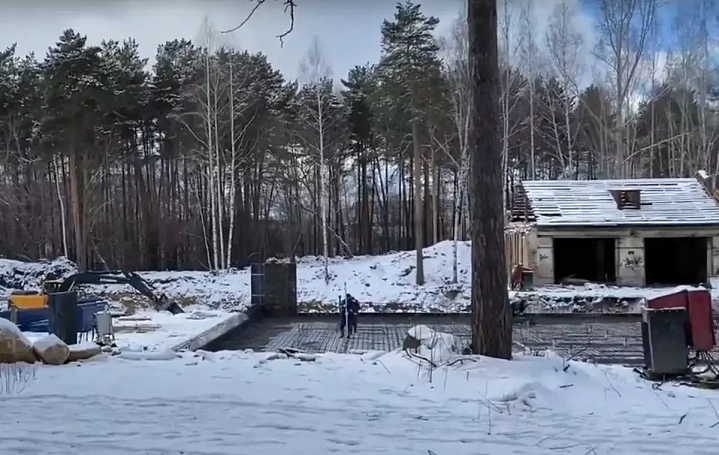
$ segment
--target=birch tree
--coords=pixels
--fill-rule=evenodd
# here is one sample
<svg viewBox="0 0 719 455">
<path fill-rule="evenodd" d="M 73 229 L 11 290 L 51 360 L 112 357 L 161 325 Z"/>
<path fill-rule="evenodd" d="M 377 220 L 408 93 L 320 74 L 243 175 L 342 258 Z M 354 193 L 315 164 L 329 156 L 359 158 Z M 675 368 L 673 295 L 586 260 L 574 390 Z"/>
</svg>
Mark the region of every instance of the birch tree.
<svg viewBox="0 0 719 455">
<path fill-rule="evenodd" d="M 307 127 L 311 128 L 313 139 L 306 144 L 316 153 L 319 175 L 318 214 L 321 222 L 324 269 L 323 275 L 325 283 L 328 284 L 330 279 L 329 264 L 328 213 L 329 209 L 328 188 L 328 167 L 326 161 L 328 131 L 332 126 L 334 118 L 332 106 L 331 69 L 322 55 L 319 39 L 315 36 L 308 52 L 301 66 L 301 72 L 304 76 L 309 87 L 313 91 L 314 99 L 312 103 L 303 103 L 303 109 L 308 115 Z"/>
<path fill-rule="evenodd" d="M 600 17 L 598 23 L 599 40 L 594 55 L 607 66 L 609 79 L 614 95 L 616 125 L 614 129 L 615 161 L 613 171 L 614 177 L 622 177 L 626 174 L 628 156 L 626 152 L 626 127 L 625 122 L 629 101 L 646 48 L 647 40 L 651 32 L 657 9 L 657 0 L 597 0 Z"/>
<path fill-rule="evenodd" d="M 190 112 L 178 117 L 201 147 L 197 152 L 195 158 L 202 170 L 202 174 L 207 183 L 206 192 L 208 206 L 201 213 L 209 268 L 213 270 L 226 269 L 230 265 L 232 249 L 231 245 L 234 232 L 234 201 L 236 185 L 236 170 L 241 161 L 237 146 L 242 141 L 247 124 L 242 127 L 236 126 L 236 121 L 246 106 L 246 95 L 241 95 L 242 84 L 237 85 L 238 77 L 234 68 L 235 60 L 234 53 L 218 43 L 217 34 L 206 17 L 201 28 L 203 45 L 200 72 L 201 76 L 193 94 L 193 100 L 198 108 L 197 112 Z M 223 142 L 227 135 L 229 139 L 229 150 L 225 153 Z M 226 236 L 225 221 L 228 217 L 230 221 L 230 228 Z M 196 119 L 200 120 L 201 128 L 193 127 Z"/>
<path fill-rule="evenodd" d="M 575 147 L 576 135 L 573 130 L 571 123 L 572 114 L 575 107 L 575 101 L 579 100 L 580 91 L 578 84 L 578 80 L 585 67 L 581 52 L 584 42 L 582 35 L 578 32 L 573 24 L 576 12 L 565 0 L 558 4 L 554 9 L 549 19 L 548 28 L 545 37 L 550 59 L 552 71 L 562 84 L 564 93 L 562 106 L 564 125 L 562 125 L 566 142 L 567 158 L 565 162 L 558 143 L 558 153 L 567 168 L 576 175 Z"/>
<path fill-rule="evenodd" d="M 522 64 L 528 82 L 525 88 L 525 92 L 528 100 L 529 112 L 527 128 L 529 132 L 529 176 L 532 180 L 537 178 L 535 152 L 536 154 L 535 134 L 536 130 L 535 125 L 536 81 L 538 73 L 538 48 L 536 44 L 536 36 L 534 19 L 535 13 L 532 0 L 526 0 L 522 6 L 520 17 L 521 33 L 523 37 L 521 46 Z"/>
<path fill-rule="evenodd" d="M 228 177 L 228 183 L 221 185 L 222 190 L 227 190 L 227 216 L 229 223 L 225 253 L 224 268 L 230 268 L 235 228 L 237 188 L 239 184 L 237 177 L 240 167 L 246 164 L 248 153 L 242 151 L 249 148 L 249 152 L 253 151 L 253 147 L 246 143 L 247 131 L 254 121 L 256 116 L 245 115 L 251 106 L 251 92 L 264 82 L 253 73 L 254 65 L 248 53 L 240 54 L 234 51 L 230 51 L 227 57 L 227 86 L 227 116 L 229 120 L 229 129 L 228 134 L 229 146 L 226 173 Z"/>
<path fill-rule="evenodd" d="M 513 4 L 512 0 L 498 0 L 497 8 L 499 15 L 497 28 L 498 34 L 498 47 L 500 67 L 500 96 L 501 122 L 502 165 L 503 185 L 507 185 L 509 181 L 508 177 L 510 170 L 509 164 L 510 150 L 510 142 L 512 138 L 519 130 L 518 125 L 513 115 L 520 99 L 513 94 L 518 90 L 518 72 L 512 69 L 512 56 L 520 54 L 522 49 L 521 34 L 517 35 L 514 30 L 515 22 Z M 508 191 L 503 191 L 503 199 L 505 209 L 507 204 L 506 196 Z"/>
<path fill-rule="evenodd" d="M 223 268 L 224 255 L 222 253 L 223 246 L 222 237 L 222 201 L 220 197 L 221 188 L 219 182 L 219 125 L 218 100 L 221 96 L 220 94 L 222 83 L 219 69 L 215 63 L 214 55 L 217 50 L 216 41 L 216 33 L 206 17 L 203 23 L 204 50 L 203 59 L 203 66 L 204 79 L 198 87 L 198 96 L 197 100 L 201 110 L 200 114 L 202 118 L 204 133 L 204 138 L 200 141 L 205 147 L 204 153 L 206 169 L 206 177 L 208 181 L 209 209 L 209 222 L 211 237 L 211 269 L 216 270 Z"/>
<path fill-rule="evenodd" d="M 467 199 L 467 178 L 469 167 L 469 159 L 468 150 L 470 139 L 470 124 L 472 112 L 472 90 L 470 84 L 471 79 L 468 61 L 468 45 L 467 22 L 466 17 L 462 16 L 454 23 L 450 39 L 444 43 L 447 54 L 445 58 L 446 72 L 450 90 L 451 105 L 450 118 L 456 130 L 456 136 L 459 149 L 459 156 L 456 160 L 447 149 L 447 155 L 458 169 L 458 176 L 457 191 L 454 197 L 453 209 L 455 214 L 452 229 L 452 283 L 458 283 L 458 245 L 460 228 L 462 220 L 467 214 L 463 207 L 464 203 Z"/>
</svg>

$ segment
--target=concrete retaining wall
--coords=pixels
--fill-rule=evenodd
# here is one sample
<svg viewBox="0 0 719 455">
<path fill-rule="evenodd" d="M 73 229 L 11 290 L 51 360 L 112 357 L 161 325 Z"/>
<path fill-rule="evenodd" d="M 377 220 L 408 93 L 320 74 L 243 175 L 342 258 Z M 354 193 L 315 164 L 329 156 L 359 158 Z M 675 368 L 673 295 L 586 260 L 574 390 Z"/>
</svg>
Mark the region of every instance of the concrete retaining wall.
<svg viewBox="0 0 719 455">
<path fill-rule="evenodd" d="M 177 352 L 182 351 L 194 351 L 203 347 L 222 336 L 228 332 L 248 322 L 250 317 L 245 313 L 238 313 L 219 323 L 202 333 L 173 347 L 172 350 Z"/>
</svg>

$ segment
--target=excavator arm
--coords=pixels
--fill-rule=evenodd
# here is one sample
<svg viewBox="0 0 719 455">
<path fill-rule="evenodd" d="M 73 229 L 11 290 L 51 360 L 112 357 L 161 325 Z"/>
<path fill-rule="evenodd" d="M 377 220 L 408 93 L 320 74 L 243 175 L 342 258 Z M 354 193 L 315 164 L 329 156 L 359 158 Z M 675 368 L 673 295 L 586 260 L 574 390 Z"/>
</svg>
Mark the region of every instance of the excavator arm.
<svg viewBox="0 0 719 455">
<path fill-rule="evenodd" d="M 169 311 L 173 314 L 185 313 L 176 301 L 171 300 L 164 294 L 160 293 L 156 293 L 152 285 L 135 272 L 119 271 L 89 271 L 75 274 L 68 277 L 61 281 L 53 281 L 45 283 L 45 288 L 47 292 L 64 292 L 71 291 L 76 285 L 97 285 L 112 284 L 129 285 L 141 294 L 149 299 L 157 311 Z"/>
</svg>

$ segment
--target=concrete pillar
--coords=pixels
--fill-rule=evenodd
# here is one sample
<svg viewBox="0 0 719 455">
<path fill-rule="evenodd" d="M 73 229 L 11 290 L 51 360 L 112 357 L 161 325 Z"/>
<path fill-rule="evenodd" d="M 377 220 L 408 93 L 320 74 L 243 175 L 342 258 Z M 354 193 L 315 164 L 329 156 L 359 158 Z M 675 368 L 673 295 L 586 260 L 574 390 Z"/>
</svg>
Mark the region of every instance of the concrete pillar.
<svg viewBox="0 0 719 455">
<path fill-rule="evenodd" d="M 719 236 L 711 238 L 709 243 L 708 250 L 708 260 L 707 269 L 708 277 L 719 276 Z"/>
<path fill-rule="evenodd" d="M 617 280 L 618 284 L 628 286 L 645 286 L 645 271 L 644 248 L 643 238 L 631 236 L 626 237 L 621 237 L 617 239 Z"/>
</svg>

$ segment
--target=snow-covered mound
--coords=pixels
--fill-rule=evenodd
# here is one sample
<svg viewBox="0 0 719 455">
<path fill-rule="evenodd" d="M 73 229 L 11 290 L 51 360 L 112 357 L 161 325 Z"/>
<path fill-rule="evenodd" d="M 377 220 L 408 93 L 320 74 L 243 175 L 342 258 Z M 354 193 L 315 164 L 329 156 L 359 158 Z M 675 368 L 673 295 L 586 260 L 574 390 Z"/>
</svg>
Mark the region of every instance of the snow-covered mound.
<svg viewBox="0 0 719 455">
<path fill-rule="evenodd" d="M 466 309 L 469 303 L 470 291 L 470 249 L 468 241 L 458 243 L 458 284 L 452 284 L 452 242 L 446 241 L 423 250 L 425 286 L 416 286 L 416 256 L 413 251 L 397 252 L 379 256 L 358 256 L 351 259 L 331 258 L 329 262 L 330 280 L 325 285 L 323 258 L 307 257 L 297 259 L 297 283 L 298 299 L 303 309 L 311 311 L 335 310 L 338 297 L 348 291 L 362 303 L 363 311 L 415 311 L 452 312 Z M 140 272 L 157 290 L 185 304 L 193 303 L 238 310 L 248 307 L 250 300 L 250 269 L 214 272 L 195 271 L 171 272 Z M 61 277 L 77 272 L 74 264 L 64 258 L 53 262 L 25 263 L 19 261 L 1 260 L 0 265 L 0 286 L 9 289 L 38 289 L 43 278 L 50 270 Z M 127 286 L 106 285 L 88 287 L 90 292 L 108 295 L 135 295 L 134 291 Z"/>
<path fill-rule="evenodd" d="M 445 364 L 463 353 L 465 348 L 460 338 L 454 334 L 438 332 L 424 325 L 417 325 L 409 329 L 407 333 L 408 338 L 405 341 L 405 348 L 410 356 L 417 358 L 421 363 L 425 362 L 431 367 L 440 366 Z M 416 347 L 408 346 L 408 343 L 417 345 Z"/>
<path fill-rule="evenodd" d="M 47 274 L 51 272 L 60 277 L 65 277 L 77 272 L 77 268 L 75 264 L 66 258 L 62 257 L 52 261 L 30 262 L 25 262 L 7 259 L 0 259 L 0 291 L 5 299 L 13 289 L 26 289 L 30 290 L 39 289 L 42 282 Z"/>
<path fill-rule="evenodd" d="M 411 311 L 417 310 L 432 311 L 459 311 L 468 308 L 470 296 L 470 284 L 471 250 L 469 242 L 458 242 L 458 283 L 452 284 L 452 241 L 444 241 L 424 249 L 423 258 L 425 285 L 416 286 L 416 255 L 414 251 L 395 252 L 380 256 L 358 256 L 351 259 L 331 259 L 329 268 L 330 272 L 330 282 L 326 286 L 323 279 L 323 259 L 312 257 L 299 258 L 298 263 L 298 293 L 300 302 L 319 306 L 334 305 L 338 296 L 344 293 L 344 289 L 370 308 L 375 307 Z"/>
<path fill-rule="evenodd" d="M 351 259 L 333 258 L 329 260 L 329 283 L 324 281 L 324 260 L 320 257 L 306 257 L 297 259 L 297 291 L 301 311 L 337 311 L 338 297 L 347 291 L 360 301 L 364 312 L 457 312 L 469 310 L 470 295 L 471 250 L 469 242 L 458 242 L 458 283 L 452 283 L 453 254 L 451 241 L 444 241 L 423 250 L 425 285 L 416 286 L 416 256 L 414 251 L 393 252 L 379 256 L 357 256 Z M 213 272 L 202 271 L 166 272 L 140 272 L 156 289 L 183 304 L 201 304 L 216 308 L 242 310 L 250 304 L 250 269 Z M 666 294 L 684 288 L 645 289 L 588 284 L 583 286 L 549 286 L 532 292 L 511 293 L 526 302 L 528 310 L 534 312 L 557 311 L 610 311 L 637 312 L 646 298 Z M 61 278 L 76 272 L 76 267 L 71 261 L 62 258 L 57 260 L 32 263 L 0 259 L 0 291 L 7 295 L 13 289 L 38 289 L 45 275 L 51 271 Z M 144 300 L 129 286 L 107 285 L 80 287 L 81 291 L 102 295 L 117 300 L 122 297 L 133 301 L 132 305 L 145 305 Z M 714 299 L 719 303 L 719 291 L 714 290 Z"/>
</svg>

